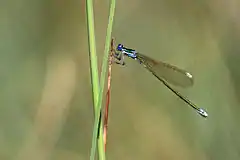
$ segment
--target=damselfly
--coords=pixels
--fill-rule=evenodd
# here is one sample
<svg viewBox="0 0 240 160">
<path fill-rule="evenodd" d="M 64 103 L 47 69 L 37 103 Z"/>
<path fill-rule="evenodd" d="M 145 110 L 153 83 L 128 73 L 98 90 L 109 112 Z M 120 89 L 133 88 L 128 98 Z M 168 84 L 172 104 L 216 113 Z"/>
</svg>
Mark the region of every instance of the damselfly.
<svg viewBox="0 0 240 160">
<path fill-rule="evenodd" d="M 123 65 L 125 64 L 124 59 L 125 56 L 138 61 L 141 64 L 148 70 L 157 78 L 169 89 L 177 96 L 182 100 L 185 102 L 195 110 L 202 116 L 206 118 L 208 116 L 207 112 L 203 109 L 198 107 L 188 99 L 182 95 L 177 91 L 170 86 L 169 83 L 170 83 L 176 86 L 187 87 L 189 87 L 193 85 L 193 76 L 188 72 L 178 68 L 177 67 L 160 61 L 156 61 L 152 59 L 151 58 L 139 53 L 135 50 L 128 48 L 124 47 L 122 44 L 118 44 L 116 51 L 117 51 L 114 56 L 118 61 L 119 64 Z"/>
</svg>

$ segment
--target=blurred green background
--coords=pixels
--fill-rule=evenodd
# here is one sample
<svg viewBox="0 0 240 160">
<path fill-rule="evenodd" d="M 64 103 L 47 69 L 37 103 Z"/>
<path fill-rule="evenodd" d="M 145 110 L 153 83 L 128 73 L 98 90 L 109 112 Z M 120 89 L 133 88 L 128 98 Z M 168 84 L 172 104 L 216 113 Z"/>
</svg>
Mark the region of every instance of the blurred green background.
<svg viewBox="0 0 240 160">
<path fill-rule="evenodd" d="M 209 119 L 203 119 L 168 90 L 146 70 L 134 61 L 127 59 L 125 67 L 113 65 L 108 145 L 107 150 L 107 158 L 113 160 L 151 159 L 178 160 L 240 160 L 239 116 L 240 92 L 240 74 L 239 70 L 240 56 L 240 26 L 239 15 L 240 2 L 236 0 L 227 0 L 223 1 L 211 0 L 194 1 L 184 0 L 151 0 L 147 1 L 139 0 L 122 0 L 117 2 L 113 33 L 116 40 L 149 56 L 175 65 L 187 70 L 195 76 L 195 85 L 190 89 L 178 89 L 191 100 L 209 112 Z M 37 0 L 33 1 L 27 0 L 10 1 L 0 1 L 0 43 L 0 160 L 73 160 L 88 159 L 90 154 L 93 116 L 86 27 L 85 10 L 85 2 L 73 0 Z M 94 5 L 95 9 L 97 50 L 100 64 L 103 51 L 108 17 L 109 1 L 103 1 L 95 0 Z"/>
</svg>

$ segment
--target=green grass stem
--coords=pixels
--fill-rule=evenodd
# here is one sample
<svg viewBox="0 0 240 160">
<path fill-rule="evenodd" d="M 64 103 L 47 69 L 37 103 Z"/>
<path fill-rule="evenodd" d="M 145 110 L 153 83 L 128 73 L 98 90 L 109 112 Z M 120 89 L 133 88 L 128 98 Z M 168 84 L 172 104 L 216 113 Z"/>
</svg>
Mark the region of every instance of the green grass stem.
<svg viewBox="0 0 240 160">
<path fill-rule="evenodd" d="M 92 0 L 86 0 L 87 22 L 88 38 L 89 51 L 90 63 L 91 82 L 92 86 L 93 100 L 94 107 L 96 110 L 98 100 L 99 86 L 99 81 L 98 70 L 97 59 L 96 50 L 95 37 L 94 22 L 93 9 Z"/>
<path fill-rule="evenodd" d="M 103 92 L 105 84 L 106 73 L 108 64 L 109 54 L 111 39 L 111 37 L 113 22 L 115 10 L 115 6 L 116 2 L 115 0 L 111 0 L 110 10 L 109 15 L 109 20 L 107 28 L 107 32 L 105 44 L 104 55 L 102 64 L 100 86 L 99 96 L 98 97 L 97 110 L 95 118 L 94 125 L 92 141 L 91 155 L 90 159 L 93 160 L 94 160 L 95 155 L 98 132 L 99 131 L 98 147 L 98 151 L 99 159 L 101 160 L 105 160 L 105 155 L 103 139 L 103 132 L 102 123 L 99 122 L 100 121 L 102 122 L 102 119 L 100 117 L 102 105 Z"/>
<path fill-rule="evenodd" d="M 92 91 L 93 101 L 95 118 L 97 118 L 97 116 L 96 116 L 98 111 L 97 107 L 98 103 L 99 89 L 99 79 L 98 72 L 97 57 L 96 50 L 95 35 L 94 24 L 94 20 L 93 5 L 92 0 L 86 0 L 86 11 L 87 21 L 88 39 L 89 50 L 90 68 L 91 77 Z M 98 150 L 100 153 L 103 150 L 101 146 L 99 144 Z M 92 148 L 96 148 L 96 143 L 92 145 Z M 98 140 L 103 141 L 103 136 L 98 138 L 100 139 Z M 93 157 L 91 153 L 91 159 L 94 159 L 95 155 L 94 153 Z M 98 143 L 100 144 L 102 143 Z"/>
</svg>

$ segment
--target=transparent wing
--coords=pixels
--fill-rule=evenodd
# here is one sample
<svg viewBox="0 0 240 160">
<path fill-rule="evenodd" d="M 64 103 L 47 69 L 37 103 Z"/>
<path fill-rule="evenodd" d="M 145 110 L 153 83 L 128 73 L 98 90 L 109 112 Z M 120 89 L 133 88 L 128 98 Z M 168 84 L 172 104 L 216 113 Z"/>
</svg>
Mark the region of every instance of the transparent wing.
<svg viewBox="0 0 240 160">
<path fill-rule="evenodd" d="M 189 87 L 193 85 L 194 79 L 193 81 L 193 76 L 188 72 L 184 70 L 180 69 L 175 66 L 159 61 L 156 61 L 146 56 L 139 53 L 137 53 L 137 58 L 144 66 L 146 68 L 155 75 L 158 79 L 162 80 L 162 79 L 176 86 L 187 87 Z"/>
</svg>

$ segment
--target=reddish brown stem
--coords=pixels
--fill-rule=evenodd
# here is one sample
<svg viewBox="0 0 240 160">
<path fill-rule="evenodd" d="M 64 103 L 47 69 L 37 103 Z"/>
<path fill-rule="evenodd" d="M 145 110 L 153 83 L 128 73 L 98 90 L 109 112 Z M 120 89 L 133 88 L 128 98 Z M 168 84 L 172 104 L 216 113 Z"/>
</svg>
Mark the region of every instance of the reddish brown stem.
<svg viewBox="0 0 240 160">
<path fill-rule="evenodd" d="M 110 105 L 110 96 L 111 80 L 111 73 L 112 69 L 113 55 L 115 50 L 114 49 L 114 39 L 112 39 L 111 43 L 111 47 L 109 59 L 108 77 L 107 89 L 106 98 L 106 103 L 104 115 L 104 132 L 103 130 L 104 148 L 106 152 L 107 135 L 108 123 L 109 103 Z"/>
</svg>

